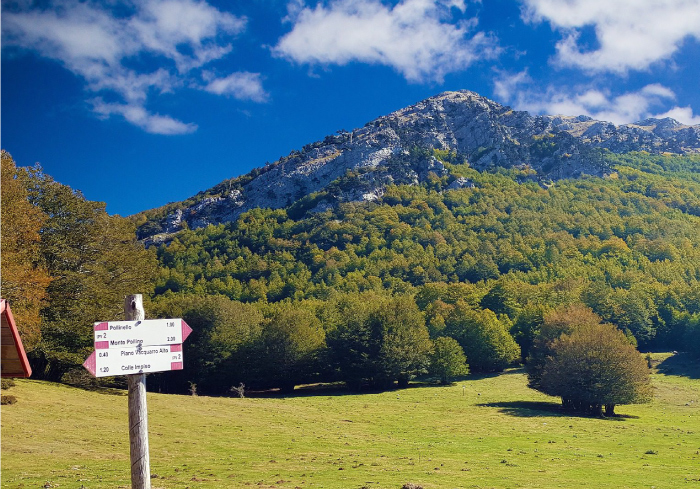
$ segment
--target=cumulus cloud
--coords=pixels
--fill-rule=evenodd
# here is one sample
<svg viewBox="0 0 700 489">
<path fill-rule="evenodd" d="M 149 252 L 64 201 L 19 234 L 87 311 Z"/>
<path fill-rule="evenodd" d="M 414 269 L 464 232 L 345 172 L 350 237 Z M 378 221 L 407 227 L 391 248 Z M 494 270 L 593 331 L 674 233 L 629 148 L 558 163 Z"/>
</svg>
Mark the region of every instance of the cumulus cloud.
<svg viewBox="0 0 700 489">
<path fill-rule="evenodd" d="M 700 39 L 700 0 L 616 0 L 613 4 L 608 0 L 524 0 L 524 19 L 535 22 L 546 21 L 562 32 L 564 38 L 556 45 L 557 52 L 556 61 L 559 65 L 578 67 L 594 72 L 608 71 L 622 74 L 631 69 L 644 70 L 657 61 L 670 59 L 688 37 Z M 582 29 L 590 26 L 594 28 L 598 46 L 587 50 L 581 41 Z"/>
<path fill-rule="evenodd" d="M 147 50 L 161 55 L 173 60 L 182 73 L 194 68 L 199 67 L 212 60 L 221 58 L 231 51 L 231 44 L 219 44 L 215 42 L 218 33 L 237 34 L 245 30 L 246 20 L 218 10 L 205 3 L 192 0 L 150 0 L 143 3 L 138 15 L 130 23 L 142 46 Z M 189 46 L 190 54 L 179 49 L 181 45 Z"/>
<path fill-rule="evenodd" d="M 58 61 L 66 68 L 84 80 L 89 91 L 122 100 L 118 104 L 92 104 L 96 112 L 103 117 L 116 114 L 149 132 L 161 134 L 178 134 L 192 132 L 197 126 L 180 122 L 167 116 L 153 115 L 145 108 L 150 96 L 155 93 L 168 93 L 192 84 L 191 79 L 197 76 L 196 71 L 209 62 L 226 56 L 232 49 L 229 40 L 244 31 L 247 20 L 219 10 L 200 0 L 144 0 L 132 3 L 128 0 L 101 3 L 97 1 L 62 0 L 43 4 L 43 8 L 25 8 L 20 3 L 3 10 L 3 44 L 38 52 L 42 56 Z"/>
<path fill-rule="evenodd" d="M 282 37 L 273 49 L 274 54 L 302 64 L 344 65 L 354 61 L 390 66 L 411 82 L 442 81 L 446 74 L 464 69 L 479 59 L 494 58 L 500 50 L 492 37 L 481 32 L 475 32 L 476 20 L 472 19 L 453 23 L 453 8 L 463 12 L 467 9 L 464 0 L 403 0 L 392 6 L 386 5 L 379 0 L 334 0 L 325 5 L 320 3 L 314 8 L 309 8 L 297 1 L 290 3 L 288 21 L 294 24 L 291 32 Z"/>
<path fill-rule="evenodd" d="M 692 125 L 700 123 L 700 116 L 694 115 L 691 108 L 672 106 L 676 99 L 675 93 L 669 88 L 659 84 L 650 84 L 638 90 L 615 95 L 611 94 L 609 90 L 591 87 L 559 88 L 549 87 L 543 90 L 533 88 L 533 80 L 524 71 L 516 74 L 502 73 L 494 83 L 494 93 L 505 103 L 511 104 L 520 110 L 525 110 L 537 114 L 564 115 L 585 115 L 600 120 L 621 124 L 632 123 L 649 117 L 660 118 L 671 117 L 682 123 Z"/>
<path fill-rule="evenodd" d="M 551 114 L 587 115 L 596 119 L 608 121 L 618 124 L 631 123 L 650 116 L 652 107 L 658 107 L 667 99 L 673 99 L 672 93 L 665 94 L 658 90 L 658 86 L 651 85 L 634 92 L 630 92 L 615 96 L 611 95 L 605 91 L 593 89 L 571 94 L 560 92 L 550 93 L 546 100 L 531 100 L 534 109 L 547 109 Z"/>
<path fill-rule="evenodd" d="M 700 115 L 694 115 L 691 107 L 687 106 L 688 107 L 675 107 L 663 113 L 655 116 L 659 118 L 669 117 L 679 121 L 685 124 L 692 125 L 700 125 Z"/>
</svg>

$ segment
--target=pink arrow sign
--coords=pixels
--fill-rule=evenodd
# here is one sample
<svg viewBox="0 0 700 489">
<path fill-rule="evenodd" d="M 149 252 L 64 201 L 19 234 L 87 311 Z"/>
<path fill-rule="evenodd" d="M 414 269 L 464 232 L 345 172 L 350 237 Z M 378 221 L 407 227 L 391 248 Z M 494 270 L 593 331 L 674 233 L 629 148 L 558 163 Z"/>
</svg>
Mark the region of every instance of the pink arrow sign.
<svg viewBox="0 0 700 489">
<path fill-rule="evenodd" d="M 182 339 L 183 343 L 192 332 L 193 331 L 189 325 L 183 320 L 185 319 L 181 319 Z"/>
<path fill-rule="evenodd" d="M 94 350 L 88 358 L 87 358 L 83 364 L 83 367 L 88 370 L 88 371 L 91 375 L 96 376 L 97 369 L 96 364 L 96 360 L 97 356 L 95 351 Z"/>
</svg>

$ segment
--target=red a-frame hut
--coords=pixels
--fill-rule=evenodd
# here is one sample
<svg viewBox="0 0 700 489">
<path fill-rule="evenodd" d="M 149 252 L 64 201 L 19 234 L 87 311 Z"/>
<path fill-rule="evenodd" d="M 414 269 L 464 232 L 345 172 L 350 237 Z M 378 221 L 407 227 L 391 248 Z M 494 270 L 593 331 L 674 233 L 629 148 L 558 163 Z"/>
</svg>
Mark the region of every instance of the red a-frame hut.
<svg viewBox="0 0 700 489">
<path fill-rule="evenodd" d="M 19 334 L 9 305 L 5 299 L 0 299 L 0 320 L 1 324 L 0 347 L 1 377 L 29 377 L 32 372 Z"/>
</svg>

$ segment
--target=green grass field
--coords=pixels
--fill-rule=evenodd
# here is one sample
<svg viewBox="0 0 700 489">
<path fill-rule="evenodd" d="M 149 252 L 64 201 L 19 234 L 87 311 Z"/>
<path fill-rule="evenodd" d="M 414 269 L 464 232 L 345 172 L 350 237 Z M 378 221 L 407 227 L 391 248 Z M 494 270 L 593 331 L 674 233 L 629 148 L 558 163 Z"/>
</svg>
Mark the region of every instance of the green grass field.
<svg viewBox="0 0 700 489">
<path fill-rule="evenodd" d="M 351 395 L 338 391 L 301 392 L 296 396 L 236 399 L 148 394 L 152 486 L 158 488 L 274 487 L 279 488 L 400 488 L 409 482 L 427 488 L 700 488 L 700 368 L 682 355 L 656 354 L 655 399 L 651 404 L 617 407 L 620 417 L 609 419 L 569 416 L 559 410 L 558 400 L 527 389 L 523 370 L 512 370 L 498 376 L 470 377 L 449 387 L 425 386 L 376 394 Z M 130 487 L 126 394 L 93 392 L 40 381 L 20 380 L 7 393 L 17 397 L 18 403 L 2 407 L 2 488 L 109 488 Z"/>
</svg>

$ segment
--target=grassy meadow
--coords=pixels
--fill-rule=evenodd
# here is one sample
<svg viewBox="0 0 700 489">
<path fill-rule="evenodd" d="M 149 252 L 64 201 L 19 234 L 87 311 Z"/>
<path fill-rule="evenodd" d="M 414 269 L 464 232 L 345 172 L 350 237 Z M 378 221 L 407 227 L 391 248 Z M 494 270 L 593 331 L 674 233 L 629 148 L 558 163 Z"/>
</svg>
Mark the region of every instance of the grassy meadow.
<svg viewBox="0 0 700 489">
<path fill-rule="evenodd" d="M 417 386 L 389 392 L 355 395 L 339 390 L 303 390 L 287 397 L 219 398 L 148 394 L 152 488 L 235 488 L 252 486 L 266 488 L 397 488 L 410 483 L 426 488 L 700 488 L 700 367 L 683 355 L 655 354 L 655 401 L 646 405 L 617 406 L 619 417 L 607 419 L 566 415 L 560 411 L 558 400 L 527 389 L 525 373 L 519 368 L 495 376 L 470 376 L 450 386 Z M 126 393 L 112 391 L 96 392 L 32 380 L 16 380 L 16 386 L 4 393 L 16 396 L 18 403 L 2 407 L 2 488 L 125 488 L 130 486 Z"/>
</svg>

